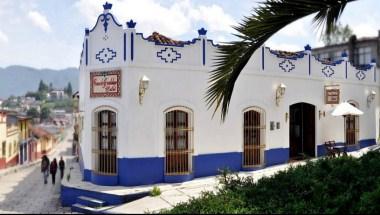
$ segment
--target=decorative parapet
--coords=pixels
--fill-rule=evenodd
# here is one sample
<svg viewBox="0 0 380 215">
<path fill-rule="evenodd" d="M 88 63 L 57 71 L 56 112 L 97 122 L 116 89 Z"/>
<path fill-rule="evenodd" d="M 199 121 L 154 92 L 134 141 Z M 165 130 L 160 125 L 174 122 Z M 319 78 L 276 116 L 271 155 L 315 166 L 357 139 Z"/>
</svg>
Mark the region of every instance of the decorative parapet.
<svg viewBox="0 0 380 215">
<path fill-rule="evenodd" d="M 347 59 L 347 54 L 343 52 L 341 57 L 342 58 L 336 61 L 330 61 L 319 59 L 312 55 L 311 47 L 307 44 L 304 51 L 296 52 L 291 52 L 272 50 L 267 47 L 263 47 L 260 51 L 263 53 L 254 55 L 255 59 L 250 59 L 255 63 L 261 63 L 261 71 L 257 70 L 255 71 L 264 74 L 269 74 L 279 76 L 296 76 L 322 79 L 329 80 L 339 80 L 372 83 L 377 83 L 376 77 L 377 75 L 376 67 L 374 62 L 360 67 L 354 67 Z"/>
<path fill-rule="evenodd" d="M 125 28 L 117 22 L 115 18 L 109 11 L 113 6 L 107 2 L 104 6 L 104 12 L 99 15 L 97 22 L 93 29 L 85 29 L 85 39 L 81 56 L 81 64 L 103 69 L 106 67 L 117 68 L 131 64 L 135 66 L 139 66 L 156 68 L 161 67 L 169 67 L 181 70 L 186 66 L 186 70 L 200 70 L 211 71 L 214 64 L 213 61 L 217 52 L 218 45 L 215 45 L 212 40 L 206 38 L 207 30 L 203 28 L 198 29 L 198 37 L 187 41 L 177 41 L 164 36 L 158 33 L 154 33 L 150 36 L 146 37 L 141 33 L 136 33 L 136 22 L 132 19 L 126 23 Z M 341 59 L 334 61 L 328 61 L 319 59 L 312 55 L 312 49 L 310 45 L 306 45 L 303 51 L 295 52 L 279 51 L 264 47 L 257 50 L 246 67 L 247 73 L 257 73 L 278 76 L 290 77 L 294 76 L 326 80 L 332 81 L 337 80 L 376 83 L 376 68 L 373 63 L 361 67 L 355 68 L 348 60 L 347 53 L 342 53 Z"/>
</svg>

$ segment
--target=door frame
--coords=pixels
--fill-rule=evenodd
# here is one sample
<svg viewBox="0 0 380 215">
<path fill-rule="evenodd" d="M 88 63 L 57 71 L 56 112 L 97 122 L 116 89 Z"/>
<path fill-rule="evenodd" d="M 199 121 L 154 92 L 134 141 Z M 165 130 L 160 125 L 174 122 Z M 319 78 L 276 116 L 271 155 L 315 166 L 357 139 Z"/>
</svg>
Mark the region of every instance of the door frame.
<svg viewBox="0 0 380 215">
<path fill-rule="evenodd" d="M 173 106 L 169 108 L 168 108 L 163 111 L 163 126 L 164 136 L 163 134 L 164 142 L 163 146 L 164 156 L 164 175 L 169 176 L 185 175 L 192 174 L 194 170 L 193 162 L 194 160 L 194 113 L 192 109 L 186 106 Z M 166 131 L 166 117 L 168 113 L 172 112 L 173 111 L 181 111 L 186 113 L 187 115 L 188 131 L 188 148 L 187 150 L 189 151 L 188 156 L 188 171 L 186 172 L 168 173 L 167 170 L 167 152 Z"/>
<path fill-rule="evenodd" d="M 294 157 L 291 157 L 291 144 L 291 130 L 290 132 L 291 127 L 290 123 L 291 117 L 291 106 L 299 104 L 304 104 L 309 105 L 309 106 L 314 108 L 314 137 L 313 141 L 314 149 L 314 155 L 309 155 L 312 157 L 317 157 L 317 106 L 311 103 L 300 101 L 301 102 L 296 102 L 289 105 L 289 121 L 288 132 L 289 138 L 288 136 L 289 154 L 289 160 L 290 160 Z"/>
</svg>

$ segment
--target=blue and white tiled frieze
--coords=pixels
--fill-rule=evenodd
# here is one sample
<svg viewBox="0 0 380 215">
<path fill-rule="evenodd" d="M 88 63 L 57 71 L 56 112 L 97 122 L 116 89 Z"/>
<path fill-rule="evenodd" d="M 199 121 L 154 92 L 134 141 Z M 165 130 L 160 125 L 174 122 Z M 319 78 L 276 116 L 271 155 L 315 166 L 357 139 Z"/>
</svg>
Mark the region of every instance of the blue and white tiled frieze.
<svg viewBox="0 0 380 215">
<path fill-rule="evenodd" d="M 358 80 L 364 80 L 366 77 L 366 73 L 365 75 L 364 71 L 360 70 L 356 73 L 355 77 L 356 76 Z"/>
<path fill-rule="evenodd" d="M 322 73 L 326 76 L 324 77 L 332 77 L 332 76 L 334 73 L 334 69 L 330 66 L 326 66 L 322 69 Z"/>
<path fill-rule="evenodd" d="M 113 50 L 109 48 L 104 48 L 96 54 L 96 59 L 102 63 L 108 63 L 114 59 L 117 55 L 116 51 Z"/>
<path fill-rule="evenodd" d="M 374 84 L 379 83 L 376 79 L 376 72 L 375 62 L 359 68 L 352 65 L 347 59 L 347 57 L 334 61 L 324 61 L 312 56 L 313 52 L 309 49 L 304 51 L 304 55 L 301 55 L 299 51 L 294 53 L 286 52 L 272 51 L 267 46 L 257 51 L 252 60 L 253 63 L 248 64 L 250 73 L 260 73 L 264 75 L 272 75 L 288 77 L 292 77 L 297 76 L 305 78 L 321 79 L 322 80 L 327 78 L 331 80 L 343 80 L 361 82 L 368 82 Z"/>
<path fill-rule="evenodd" d="M 169 48 L 167 47 L 157 52 L 157 57 L 166 63 L 174 63 L 172 62 L 176 61 L 181 58 L 181 54 L 177 51 L 173 49 L 175 48 Z"/>
<path fill-rule="evenodd" d="M 279 67 L 285 72 L 289 73 L 290 72 L 294 69 L 295 69 L 295 65 L 288 59 L 284 59 L 280 64 L 279 62 Z"/>
</svg>

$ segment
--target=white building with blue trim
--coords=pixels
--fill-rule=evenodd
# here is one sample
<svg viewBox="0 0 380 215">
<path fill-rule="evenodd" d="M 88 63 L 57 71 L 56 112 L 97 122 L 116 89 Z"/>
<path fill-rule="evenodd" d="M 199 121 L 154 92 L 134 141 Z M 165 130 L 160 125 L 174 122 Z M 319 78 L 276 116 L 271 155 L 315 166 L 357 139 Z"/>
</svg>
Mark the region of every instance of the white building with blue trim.
<svg viewBox="0 0 380 215">
<path fill-rule="evenodd" d="M 348 144 L 348 150 L 355 150 L 375 144 L 379 133 L 379 75 L 374 63 L 364 68 L 356 68 L 352 66 L 345 55 L 338 62 L 323 62 L 313 56 L 310 47 L 306 46 L 304 51 L 293 53 L 281 52 L 262 47 L 254 54 L 237 81 L 226 120 L 222 124 L 218 117 L 212 118 L 213 111 L 208 109 L 204 99 L 212 66 L 218 47 L 207 36 L 207 31 L 201 28 L 197 38 L 186 42 L 172 40 L 157 33 L 147 38 L 136 32 L 136 22 L 131 20 L 124 25 L 120 24 L 110 12 L 112 5 L 107 2 L 95 25 L 91 30 L 86 28 L 80 67 L 80 101 L 79 106 L 84 118 L 83 129 L 80 135 L 81 143 L 81 164 L 84 180 L 100 185 L 112 185 L 131 186 L 169 182 L 180 182 L 217 174 L 219 169 L 227 168 L 233 171 L 253 170 L 308 157 L 317 157 L 325 154 L 324 142 L 330 140 Z M 363 111 L 364 115 L 357 117 L 334 117 L 330 115 L 336 104 L 343 101 L 348 101 Z"/>
</svg>

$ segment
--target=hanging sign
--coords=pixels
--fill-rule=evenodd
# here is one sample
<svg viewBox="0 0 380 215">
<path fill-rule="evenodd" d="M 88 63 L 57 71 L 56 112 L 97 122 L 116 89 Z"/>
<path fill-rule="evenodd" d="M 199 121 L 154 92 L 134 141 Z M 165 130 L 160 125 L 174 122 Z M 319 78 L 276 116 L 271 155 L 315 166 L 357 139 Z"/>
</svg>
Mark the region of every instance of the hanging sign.
<svg viewBox="0 0 380 215">
<path fill-rule="evenodd" d="M 325 104 L 339 104 L 340 100 L 340 92 L 339 85 L 328 85 L 326 86 L 325 87 Z"/>
<path fill-rule="evenodd" d="M 116 71 L 94 72 L 90 72 L 90 82 L 91 80 L 90 89 L 90 97 L 119 97 L 121 94 L 121 72 L 122 71 L 118 70 Z"/>
</svg>

